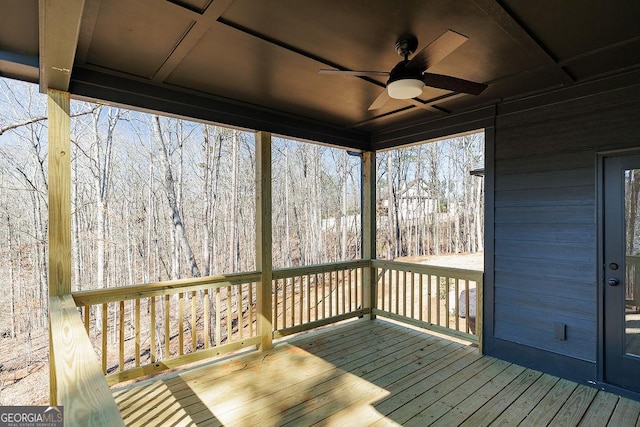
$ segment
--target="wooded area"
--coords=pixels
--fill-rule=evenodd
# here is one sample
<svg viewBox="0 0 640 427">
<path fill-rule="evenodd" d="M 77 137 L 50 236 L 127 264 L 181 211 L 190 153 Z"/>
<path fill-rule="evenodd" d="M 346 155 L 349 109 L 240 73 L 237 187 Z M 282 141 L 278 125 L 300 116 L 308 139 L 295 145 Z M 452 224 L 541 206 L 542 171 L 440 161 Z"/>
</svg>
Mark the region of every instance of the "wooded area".
<svg viewBox="0 0 640 427">
<path fill-rule="evenodd" d="M 255 270 L 255 153 L 253 133 L 88 103 L 72 101 L 72 204 L 73 290 L 83 290 Z M 392 259 L 403 256 L 482 251 L 483 179 L 469 174 L 470 170 L 482 166 L 484 145 L 482 134 L 471 134 L 444 141 L 377 153 L 377 186 L 378 258 Z M 0 223 L 0 277 L 6 288 L 0 297 L 0 332 L 3 337 L 30 337 L 30 332 L 47 327 L 47 173 L 46 100 L 33 85 L 0 79 L 0 205 L 3 213 Z M 361 257 L 360 202 L 361 155 L 331 147 L 273 138 L 273 268 L 357 259 Z"/>
</svg>

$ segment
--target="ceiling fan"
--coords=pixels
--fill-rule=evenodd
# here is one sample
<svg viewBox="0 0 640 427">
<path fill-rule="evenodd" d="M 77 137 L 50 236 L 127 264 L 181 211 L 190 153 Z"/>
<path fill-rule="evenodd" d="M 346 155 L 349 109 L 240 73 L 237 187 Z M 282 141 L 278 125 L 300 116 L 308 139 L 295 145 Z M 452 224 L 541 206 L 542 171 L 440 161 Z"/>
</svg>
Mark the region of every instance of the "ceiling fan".
<svg viewBox="0 0 640 427">
<path fill-rule="evenodd" d="M 468 37 L 451 30 L 447 31 L 409 59 L 409 56 L 415 52 L 418 46 L 418 39 L 413 35 L 404 36 L 395 43 L 396 52 L 404 58 L 390 72 L 376 71 L 358 71 L 322 69 L 318 73 L 352 76 L 389 76 L 386 87 L 370 106 L 368 110 L 374 110 L 383 106 L 390 98 L 399 99 L 409 99 L 417 97 L 422 93 L 424 86 L 432 87 L 462 93 L 478 95 L 486 89 L 487 85 L 446 75 L 425 72 L 468 40 Z"/>
</svg>

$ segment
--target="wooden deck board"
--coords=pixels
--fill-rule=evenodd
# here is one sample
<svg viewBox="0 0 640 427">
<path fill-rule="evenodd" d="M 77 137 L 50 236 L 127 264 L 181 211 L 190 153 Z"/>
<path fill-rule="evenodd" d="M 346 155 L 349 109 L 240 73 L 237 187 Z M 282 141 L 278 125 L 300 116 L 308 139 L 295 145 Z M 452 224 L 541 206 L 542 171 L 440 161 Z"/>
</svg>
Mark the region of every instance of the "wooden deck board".
<svg viewBox="0 0 640 427">
<path fill-rule="evenodd" d="M 620 398 L 617 403 L 616 407 L 613 412 L 608 425 L 613 427 L 618 426 L 640 424 L 640 402 L 635 401 L 624 398 Z"/>
<path fill-rule="evenodd" d="M 589 425 L 632 426 L 639 422 L 640 403 L 492 358 L 479 356 L 475 348 L 390 322 L 361 320 L 288 338 L 266 353 L 251 352 L 146 380 L 112 391 L 126 425 L 280 426 L 406 425 L 469 425 L 561 425 L 566 426 Z"/>
</svg>

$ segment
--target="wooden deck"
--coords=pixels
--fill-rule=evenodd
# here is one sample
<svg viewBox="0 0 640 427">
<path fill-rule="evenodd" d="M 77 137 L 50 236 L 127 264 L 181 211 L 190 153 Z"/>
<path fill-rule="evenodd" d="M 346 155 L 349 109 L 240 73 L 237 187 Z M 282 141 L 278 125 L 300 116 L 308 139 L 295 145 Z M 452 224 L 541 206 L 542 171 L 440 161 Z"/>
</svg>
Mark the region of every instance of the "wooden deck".
<svg viewBox="0 0 640 427">
<path fill-rule="evenodd" d="M 268 353 L 253 352 L 155 378 L 113 391 L 117 403 L 127 425 L 273 426 L 278 425 L 304 426 L 311 425 L 362 426 L 366 425 L 451 426 L 521 425 L 526 426 L 639 426 L 640 403 L 496 359 L 479 356 L 473 347 L 389 322 L 377 321 L 356 321 L 290 338 L 279 343 Z"/>
</svg>

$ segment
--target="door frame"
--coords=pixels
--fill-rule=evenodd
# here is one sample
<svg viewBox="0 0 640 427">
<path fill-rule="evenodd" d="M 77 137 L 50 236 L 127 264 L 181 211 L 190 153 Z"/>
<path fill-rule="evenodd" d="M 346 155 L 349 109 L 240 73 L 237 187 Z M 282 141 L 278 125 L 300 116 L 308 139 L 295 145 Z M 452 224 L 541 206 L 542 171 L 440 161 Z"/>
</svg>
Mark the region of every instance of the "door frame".
<svg viewBox="0 0 640 427">
<path fill-rule="evenodd" d="M 604 232 L 605 225 L 604 223 L 605 215 L 604 198 L 605 180 L 604 168 L 605 158 L 635 155 L 640 155 L 640 147 L 601 151 L 596 152 L 596 213 L 597 235 L 597 287 L 597 297 L 596 301 L 597 309 L 597 347 L 596 362 L 597 382 L 595 385 L 602 389 L 640 401 L 640 393 L 629 390 L 606 382 L 605 378 L 605 340 L 604 321 L 605 317 L 604 303 L 605 285 Z"/>
</svg>

